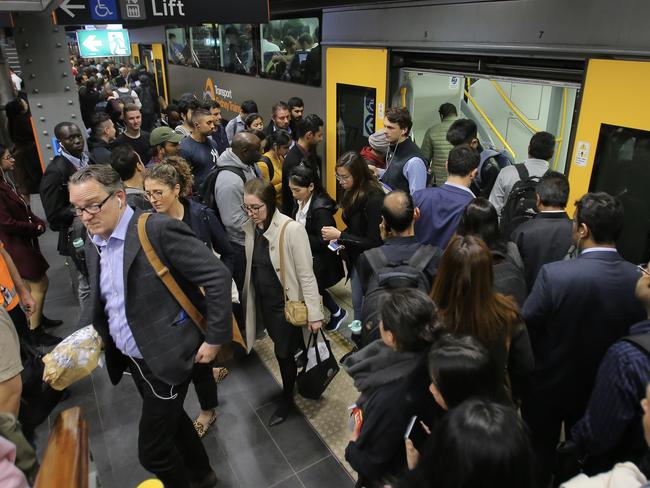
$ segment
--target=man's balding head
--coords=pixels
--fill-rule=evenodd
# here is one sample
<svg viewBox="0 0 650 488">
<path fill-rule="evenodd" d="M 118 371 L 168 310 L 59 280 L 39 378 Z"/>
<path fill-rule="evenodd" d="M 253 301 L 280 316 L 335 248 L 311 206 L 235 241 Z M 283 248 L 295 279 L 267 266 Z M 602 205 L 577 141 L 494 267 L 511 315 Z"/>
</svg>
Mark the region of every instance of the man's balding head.
<svg viewBox="0 0 650 488">
<path fill-rule="evenodd" d="M 231 146 L 233 153 L 245 164 L 251 165 L 257 163 L 261 156 L 260 149 L 261 145 L 261 141 L 257 136 L 252 133 L 247 131 L 243 131 L 236 134 L 233 139 Z"/>
<path fill-rule="evenodd" d="M 410 194 L 401 190 L 397 190 L 389 193 L 384 199 L 382 207 L 382 215 L 386 231 L 401 234 L 411 230 L 414 220 L 417 216 L 418 212 L 414 208 L 413 201 Z"/>
</svg>

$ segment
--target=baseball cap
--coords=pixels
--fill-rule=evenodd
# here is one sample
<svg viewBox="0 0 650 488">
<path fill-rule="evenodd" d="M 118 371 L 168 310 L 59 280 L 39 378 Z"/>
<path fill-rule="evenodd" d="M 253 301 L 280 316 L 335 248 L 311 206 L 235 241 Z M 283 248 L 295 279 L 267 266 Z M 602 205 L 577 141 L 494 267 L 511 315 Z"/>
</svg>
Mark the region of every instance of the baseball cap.
<svg viewBox="0 0 650 488">
<path fill-rule="evenodd" d="M 151 146 L 156 146 L 162 144 L 166 142 L 179 143 L 184 137 L 184 136 L 176 132 L 169 127 L 158 127 L 153 130 L 150 134 L 149 142 Z"/>
</svg>

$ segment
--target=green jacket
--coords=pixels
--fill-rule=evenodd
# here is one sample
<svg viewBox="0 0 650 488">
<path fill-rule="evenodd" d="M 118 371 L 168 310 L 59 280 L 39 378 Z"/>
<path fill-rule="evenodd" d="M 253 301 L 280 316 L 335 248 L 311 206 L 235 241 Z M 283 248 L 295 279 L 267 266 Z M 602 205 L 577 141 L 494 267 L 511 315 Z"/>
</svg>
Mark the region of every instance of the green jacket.
<svg viewBox="0 0 650 488">
<path fill-rule="evenodd" d="M 447 178 L 447 173 L 445 165 L 449 152 L 453 147 L 446 139 L 447 132 L 452 123 L 460 117 L 456 115 L 446 117 L 442 122 L 429 128 L 425 134 L 422 142 L 421 151 L 426 158 L 430 161 L 432 170 L 434 177 L 434 182 L 436 186 L 440 186 L 446 182 Z"/>
</svg>

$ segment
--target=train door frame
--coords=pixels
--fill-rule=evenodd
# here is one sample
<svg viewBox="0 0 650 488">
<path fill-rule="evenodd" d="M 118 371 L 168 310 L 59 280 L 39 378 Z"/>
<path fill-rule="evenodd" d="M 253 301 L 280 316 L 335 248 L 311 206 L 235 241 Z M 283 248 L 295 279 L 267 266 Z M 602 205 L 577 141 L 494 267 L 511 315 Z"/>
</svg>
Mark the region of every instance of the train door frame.
<svg viewBox="0 0 650 488">
<path fill-rule="evenodd" d="M 139 45 L 136 43 L 131 43 L 131 56 L 133 64 L 136 65 L 140 64 L 140 56 Z"/>
<path fill-rule="evenodd" d="M 574 142 L 570 160 L 567 162 L 568 174 L 571 190 L 568 211 L 571 216 L 575 208 L 574 202 L 588 192 L 595 167 L 595 157 L 602 123 L 650 131 L 650 121 L 646 118 L 650 110 L 650 97 L 642 96 L 642 91 L 631 89 L 622 89 L 621 80 L 631 87 L 641 87 L 650 76 L 650 62 L 646 61 L 612 60 L 606 59 L 589 59 L 585 73 L 582 90 L 582 95 L 573 142 Z"/>
<path fill-rule="evenodd" d="M 328 192 L 332 195 L 336 195 L 336 181 L 335 168 L 337 156 L 337 85 L 349 85 L 374 89 L 376 94 L 375 130 L 382 129 L 388 91 L 388 49 L 382 48 L 356 48 L 328 47 L 326 51 L 325 66 L 326 110 L 326 177 L 325 182 Z"/>
</svg>

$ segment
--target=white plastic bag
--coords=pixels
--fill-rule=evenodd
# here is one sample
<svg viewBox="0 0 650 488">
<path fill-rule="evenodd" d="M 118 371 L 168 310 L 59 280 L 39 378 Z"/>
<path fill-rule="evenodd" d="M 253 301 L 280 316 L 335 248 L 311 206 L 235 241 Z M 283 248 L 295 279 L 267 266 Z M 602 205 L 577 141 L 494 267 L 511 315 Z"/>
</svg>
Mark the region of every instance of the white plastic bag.
<svg viewBox="0 0 650 488">
<path fill-rule="evenodd" d="M 307 363 L 305 371 L 309 370 L 316 365 L 317 360 L 315 347 L 311 346 L 307 352 Z M 325 342 L 317 341 L 317 345 L 320 358 L 321 362 L 329 358 L 329 351 Z"/>
</svg>

